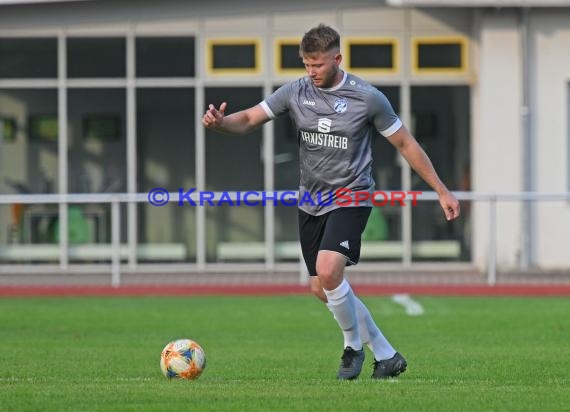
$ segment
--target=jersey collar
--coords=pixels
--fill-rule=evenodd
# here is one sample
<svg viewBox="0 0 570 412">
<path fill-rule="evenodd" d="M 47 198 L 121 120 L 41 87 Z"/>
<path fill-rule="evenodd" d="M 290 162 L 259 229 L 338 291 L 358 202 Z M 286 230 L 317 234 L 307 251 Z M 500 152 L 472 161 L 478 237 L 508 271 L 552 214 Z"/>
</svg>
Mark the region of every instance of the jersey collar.
<svg viewBox="0 0 570 412">
<path fill-rule="evenodd" d="M 317 88 L 323 91 L 328 92 L 335 91 L 342 87 L 346 81 L 347 77 L 347 74 L 344 70 L 343 73 L 343 77 L 341 81 L 336 85 L 330 88 Z"/>
</svg>

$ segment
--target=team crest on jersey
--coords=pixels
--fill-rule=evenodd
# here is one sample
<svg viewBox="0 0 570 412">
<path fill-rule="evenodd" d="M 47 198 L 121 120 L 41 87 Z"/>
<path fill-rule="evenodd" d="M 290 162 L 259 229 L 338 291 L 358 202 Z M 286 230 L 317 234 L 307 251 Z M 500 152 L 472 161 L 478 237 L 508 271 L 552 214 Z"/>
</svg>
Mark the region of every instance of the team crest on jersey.
<svg viewBox="0 0 570 412">
<path fill-rule="evenodd" d="M 347 100 L 343 98 L 339 98 L 335 100 L 334 107 L 335 112 L 339 113 L 343 113 L 347 110 L 347 106 L 348 104 Z"/>
</svg>

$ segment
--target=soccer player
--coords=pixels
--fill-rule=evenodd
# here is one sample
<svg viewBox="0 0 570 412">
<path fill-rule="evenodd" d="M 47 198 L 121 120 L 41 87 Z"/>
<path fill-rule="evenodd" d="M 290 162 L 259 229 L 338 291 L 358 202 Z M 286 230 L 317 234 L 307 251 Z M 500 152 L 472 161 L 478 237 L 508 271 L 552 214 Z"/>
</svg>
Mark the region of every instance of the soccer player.
<svg viewBox="0 0 570 412">
<path fill-rule="evenodd" d="M 211 103 L 202 120 L 205 127 L 227 134 L 245 134 L 285 112 L 289 113 L 296 127 L 300 154 L 300 198 L 307 193 L 314 199 L 320 194 L 333 193 L 333 202 L 313 204 L 306 202 L 299 204 L 299 230 L 302 253 L 310 275 L 310 290 L 328 306 L 344 335 L 344 350 L 337 375 L 338 379 L 355 379 L 360 375 L 364 358 L 364 343 L 370 348 L 375 358 L 372 377 L 381 379 L 397 376 L 406 370 L 407 363 L 403 356 L 394 349 L 379 329 L 365 305 L 353 292 L 344 275 L 345 266 L 357 264 L 360 255 L 361 237 L 373 205 L 370 200 L 340 207 L 335 190 L 342 189 L 373 193 L 375 185 L 371 170 L 371 138 L 375 129 L 388 139 L 416 172 L 436 191 L 444 214 L 448 221 L 457 218 L 460 212 L 459 202 L 439 178 L 428 157 L 397 116 L 388 100 L 380 91 L 361 79 L 341 70 L 340 35 L 333 29 L 322 24 L 306 32 L 300 44 L 300 55 L 308 75 L 285 84 L 260 103 L 250 108 L 225 116 L 227 102 L 222 102 L 218 109 Z"/>
</svg>

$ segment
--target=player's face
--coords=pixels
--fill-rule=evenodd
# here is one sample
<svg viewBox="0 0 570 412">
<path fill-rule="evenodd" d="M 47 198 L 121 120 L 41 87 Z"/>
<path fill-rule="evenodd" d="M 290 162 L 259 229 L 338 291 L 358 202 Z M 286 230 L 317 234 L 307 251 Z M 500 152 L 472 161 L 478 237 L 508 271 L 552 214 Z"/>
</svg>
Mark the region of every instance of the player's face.
<svg viewBox="0 0 570 412">
<path fill-rule="evenodd" d="M 333 50 L 328 52 L 322 52 L 306 54 L 304 55 L 302 60 L 308 75 L 312 80 L 315 86 L 321 88 L 329 88 L 335 86 L 340 80 L 339 76 L 340 72 L 339 66 L 342 58 L 338 50 Z"/>
</svg>

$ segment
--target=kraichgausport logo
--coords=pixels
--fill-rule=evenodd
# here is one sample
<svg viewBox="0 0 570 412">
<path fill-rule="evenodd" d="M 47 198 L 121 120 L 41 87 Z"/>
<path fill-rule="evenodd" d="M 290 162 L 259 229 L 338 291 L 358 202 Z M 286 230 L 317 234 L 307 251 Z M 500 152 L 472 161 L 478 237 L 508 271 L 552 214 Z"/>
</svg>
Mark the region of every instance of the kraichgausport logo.
<svg viewBox="0 0 570 412">
<path fill-rule="evenodd" d="M 199 191 L 195 188 L 187 189 L 179 188 L 176 197 L 163 188 L 154 188 L 148 192 L 148 200 L 151 205 L 158 206 L 165 206 L 175 197 L 178 206 L 268 206 L 319 206 L 323 207 L 333 205 L 344 207 L 372 205 L 376 206 L 395 205 L 406 206 L 406 199 L 411 196 L 411 206 L 417 206 L 417 196 L 423 193 L 420 191 L 392 191 L 388 192 L 382 191 L 371 192 L 367 191 L 354 191 L 348 188 L 343 188 L 327 192 L 318 192 L 314 194 L 307 192 L 300 193 L 293 191 L 247 191 L 223 192 Z"/>
</svg>

